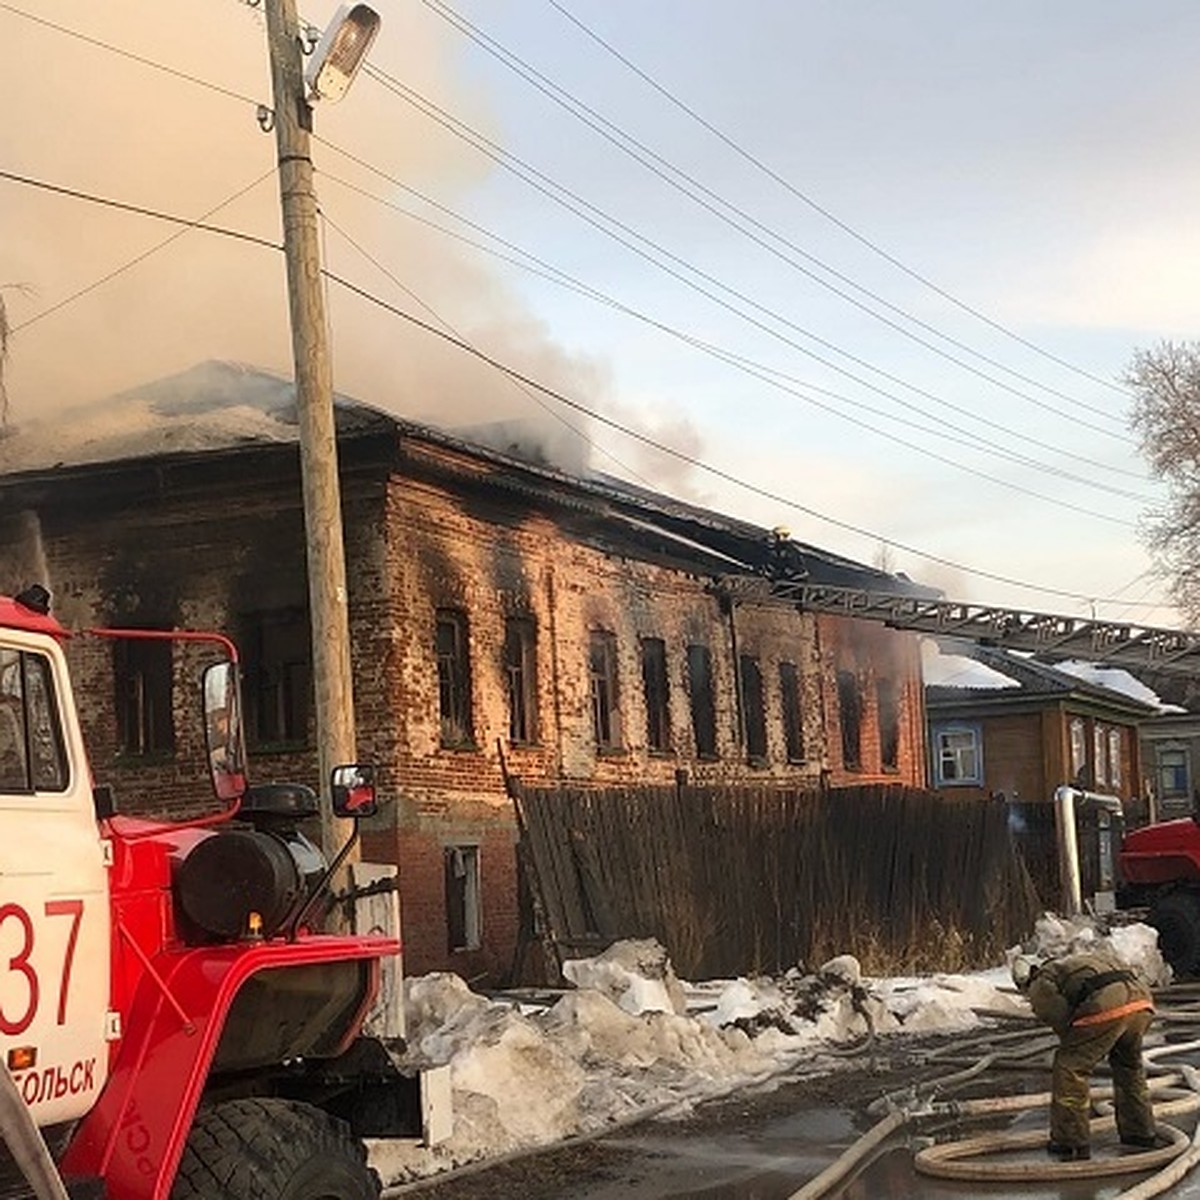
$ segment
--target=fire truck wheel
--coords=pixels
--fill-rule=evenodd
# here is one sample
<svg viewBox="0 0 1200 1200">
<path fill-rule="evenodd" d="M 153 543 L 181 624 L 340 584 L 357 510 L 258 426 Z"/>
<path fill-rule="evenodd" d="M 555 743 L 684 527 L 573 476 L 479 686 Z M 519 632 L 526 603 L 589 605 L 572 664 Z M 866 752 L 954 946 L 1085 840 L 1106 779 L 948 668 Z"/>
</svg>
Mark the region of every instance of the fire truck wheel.
<svg viewBox="0 0 1200 1200">
<path fill-rule="evenodd" d="M 311 1106 L 283 1099 L 236 1099 L 200 1111 L 188 1138 L 171 1196 L 172 1200 L 377 1200 L 381 1186 L 375 1172 L 367 1166 L 365 1149 L 347 1124 Z"/>
<path fill-rule="evenodd" d="M 1187 891 L 1173 891 L 1159 898 L 1151 907 L 1148 917 L 1149 923 L 1158 930 L 1160 949 L 1178 977 L 1191 977 L 1200 973 L 1200 898 Z"/>
</svg>

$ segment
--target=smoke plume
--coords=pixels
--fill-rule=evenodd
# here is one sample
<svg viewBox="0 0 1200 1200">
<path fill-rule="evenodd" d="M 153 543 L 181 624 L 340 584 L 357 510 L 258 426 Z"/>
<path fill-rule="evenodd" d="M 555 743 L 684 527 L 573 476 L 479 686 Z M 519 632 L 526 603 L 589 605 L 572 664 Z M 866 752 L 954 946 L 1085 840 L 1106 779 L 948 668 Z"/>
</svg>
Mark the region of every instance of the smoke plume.
<svg viewBox="0 0 1200 1200">
<path fill-rule="evenodd" d="M 254 102 L 271 103 L 266 38 L 261 11 L 235 0 L 197 6 L 130 0 L 71 6 L 28 0 L 29 12 L 139 57 L 141 62 L 9 13 L 0 14 L 10 106 L 0 130 L 0 157 L 12 172 L 61 187 L 238 230 L 277 245 L 281 239 L 274 139 L 259 128 Z M 197 231 L 44 189 L 0 179 L 0 275 L 12 330 L 7 378 L 12 422 L 18 427 L 216 359 L 292 374 L 283 259 L 277 250 Z M 604 403 L 610 387 L 607 366 L 564 350 L 489 261 L 352 189 L 365 189 L 395 204 L 415 204 L 402 190 L 321 143 L 330 143 L 452 206 L 485 178 L 486 161 L 365 75 L 338 106 L 317 108 L 315 153 L 328 270 L 589 406 Z M 592 438 L 587 417 L 555 408 L 462 351 L 331 283 L 327 291 L 336 389 L 390 411 L 452 428 L 516 419 L 552 431 L 545 445 Z M 502 140 L 477 92 L 464 82 L 454 32 L 418 6 L 383 10 L 385 26 L 372 51 L 372 63 Z M 305 7 L 305 18 L 322 25 L 333 11 L 329 0 Z"/>
</svg>

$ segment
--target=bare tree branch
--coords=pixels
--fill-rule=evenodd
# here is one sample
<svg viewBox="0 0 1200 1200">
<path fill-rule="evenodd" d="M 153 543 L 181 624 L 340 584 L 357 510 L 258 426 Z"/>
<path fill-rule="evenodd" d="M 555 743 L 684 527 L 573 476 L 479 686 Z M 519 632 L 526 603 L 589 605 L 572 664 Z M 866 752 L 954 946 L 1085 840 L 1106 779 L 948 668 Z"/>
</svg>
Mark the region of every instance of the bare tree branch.
<svg viewBox="0 0 1200 1200">
<path fill-rule="evenodd" d="M 1130 424 L 1138 437 L 1140 450 L 1154 474 L 1170 486 L 1170 495 L 1166 502 L 1143 518 L 1142 535 L 1160 575 L 1167 580 L 1172 598 L 1190 623 L 1200 623 L 1200 343 L 1163 341 L 1154 347 L 1137 351 L 1123 379 L 1135 398 Z"/>
</svg>

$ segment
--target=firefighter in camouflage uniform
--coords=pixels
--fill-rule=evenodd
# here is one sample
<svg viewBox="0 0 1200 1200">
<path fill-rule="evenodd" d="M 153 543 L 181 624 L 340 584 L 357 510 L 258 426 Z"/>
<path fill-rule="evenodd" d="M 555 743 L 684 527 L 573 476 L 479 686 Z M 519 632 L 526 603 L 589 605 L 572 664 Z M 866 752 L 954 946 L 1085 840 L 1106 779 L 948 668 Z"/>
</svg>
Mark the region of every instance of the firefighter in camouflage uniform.
<svg viewBox="0 0 1200 1200">
<path fill-rule="evenodd" d="M 1064 1161 L 1089 1159 L 1089 1076 L 1099 1061 L 1107 1056 L 1112 1072 L 1117 1127 L 1122 1144 L 1148 1150 L 1158 1144 L 1142 1058 L 1142 1038 L 1154 1017 L 1150 989 L 1114 956 L 1100 950 L 1043 961 L 1022 954 L 1013 961 L 1012 979 L 1027 997 L 1036 1016 L 1051 1027 L 1061 1039 L 1053 1060 L 1049 1154 Z"/>
</svg>

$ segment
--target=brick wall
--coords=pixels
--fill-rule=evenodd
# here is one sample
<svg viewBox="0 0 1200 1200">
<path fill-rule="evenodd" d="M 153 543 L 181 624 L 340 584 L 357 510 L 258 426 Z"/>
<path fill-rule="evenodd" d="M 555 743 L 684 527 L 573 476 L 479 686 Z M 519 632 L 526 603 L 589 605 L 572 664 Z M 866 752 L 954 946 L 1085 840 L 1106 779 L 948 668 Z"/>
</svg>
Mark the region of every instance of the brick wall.
<svg viewBox="0 0 1200 1200">
<path fill-rule="evenodd" d="M 832 786 L 851 786 L 857 783 L 893 781 L 923 787 L 926 781 L 925 716 L 918 637 L 891 630 L 881 624 L 822 614 L 818 619 L 819 641 L 819 678 L 824 709 L 829 767 L 828 779 Z M 861 699 L 860 754 L 858 766 L 847 764 L 843 752 L 842 707 L 839 701 L 837 674 L 841 670 L 855 679 Z M 898 687 L 899 717 L 899 740 L 896 766 L 892 769 L 883 764 L 880 743 L 880 684 Z"/>
<path fill-rule="evenodd" d="M 485 466 L 452 450 L 408 447 L 403 473 L 358 470 L 346 476 L 343 490 L 359 758 L 377 763 L 383 811 L 365 830 L 364 857 L 399 863 L 407 971 L 445 969 L 495 982 L 505 976 L 513 958 L 519 919 L 514 816 L 505 791 L 504 768 L 525 782 L 673 783 L 680 771 L 696 783 L 924 782 L 924 729 L 916 638 L 878 626 L 773 607 L 722 603 L 709 578 L 633 548 L 619 526 L 551 504 L 533 488 L 521 494 L 490 487 Z M 116 489 L 104 477 L 40 512 L 41 538 L 59 615 L 74 626 L 136 619 L 237 633 L 246 613 L 306 606 L 303 524 L 294 461 L 275 456 L 179 483 L 149 469 Z M 180 812 L 210 805 L 195 698 L 203 650 L 177 650 L 173 698 L 178 762 L 130 761 L 116 751 L 111 647 L 79 639 L 70 649 L 79 705 L 98 781 L 114 783 L 122 810 Z M 442 746 L 434 621 L 440 607 L 467 615 L 472 742 L 454 749 Z M 503 651 L 505 620 L 528 617 L 536 628 L 537 741 L 528 746 L 510 746 Z M 447 934 L 445 856 L 453 846 L 478 848 L 481 901 L 479 948 L 450 951 Z M 612 752 L 596 750 L 587 652 L 594 629 L 614 634 L 620 738 Z M 696 753 L 686 675 L 686 647 L 695 642 L 710 648 L 718 753 L 703 760 Z M 669 751 L 649 749 L 640 650 L 643 637 L 664 641 L 668 671 Z M 842 761 L 835 671 L 849 665 L 864 681 L 861 769 L 849 771 Z M 738 656 L 756 659 L 762 676 L 766 753 L 751 765 L 744 745 L 737 684 Z M 292 779 L 318 786 L 310 727 L 307 745 L 251 757 L 253 779 Z M 881 767 L 873 679 L 896 678 L 901 712 L 897 768 Z M 788 761 L 779 669 L 786 662 L 797 667 L 804 752 L 802 761 Z"/>
</svg>

